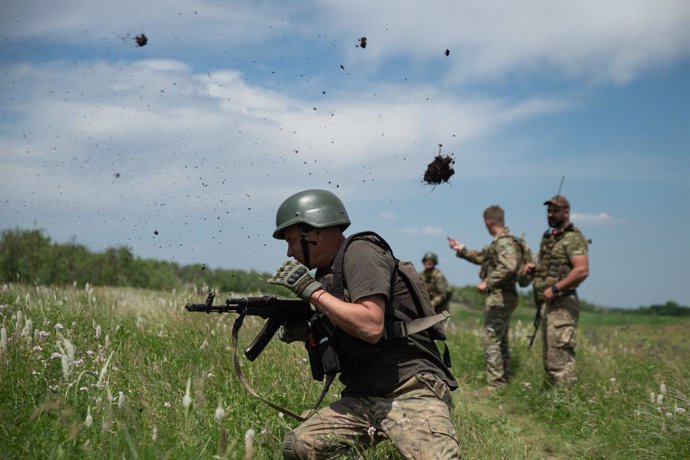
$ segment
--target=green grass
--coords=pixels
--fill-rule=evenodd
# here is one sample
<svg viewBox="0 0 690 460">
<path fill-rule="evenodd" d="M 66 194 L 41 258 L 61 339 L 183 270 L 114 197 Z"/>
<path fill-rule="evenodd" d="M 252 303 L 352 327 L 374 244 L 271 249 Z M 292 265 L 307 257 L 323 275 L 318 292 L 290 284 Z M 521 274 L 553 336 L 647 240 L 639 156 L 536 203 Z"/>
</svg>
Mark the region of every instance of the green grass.
<svg viewBox="0 0 690 460">
<path fill-rule="evenodd" d="M 68 287 L 64 288 L 5 285 L 0 292 L 0 322 L 6 336 L 0 356 L 0 458 L 245 458 L 249 434 L 254 458 L 281 458 L 281 439 L 296 423 L 246 394 L 233 372 L 230 338 L 234 316 L 185 313 L 183 306 L 188 301 L 203 301 L 202 291 L 164 292 L 117 288 Z M 462 387 L 453 394 L 454 416 L 464 458 L 490 459 L 690 458 L 690 354 L 687 336 L 689 319 L 583 313 L 578 334 L 578 383 L 569 389 L 544 389 L 539 344 L 529 353 L 527 347 L 533 312 L 523 307 L 515 313 L 511 337 L 516 373 L 510 386 L 488 398 L 477 398 L 477 392 L 484 384 L 484 364 L 480 343 L 481 313 L 454 304 L 448 342 L 453 356 L 454 371 Z M 241 359 L 244 373 L 259 393 L 297 413 L 310 408 L 322 386 L 311 380 L 303 347 L 274 340 L 254 364 Z M 391 445 L 385 442 L 373 450 L 357 453 L 363 458 L 384 459 L 397 457 Z M 261 320 L 249 318 L 241 332 L 240 346 L 245 346 L 259 330 Z M 74 362 L 66 361 L 64 369 L 62 355 L 69 355 L 70 343 L 74 350 Z M 336 399 L 340 387 L 334 384 L 326 400 Z M 189 381 L 191 405 L 182 405 Z M 221 406 L 225 417 L 214 417 Z"/>
</svg>

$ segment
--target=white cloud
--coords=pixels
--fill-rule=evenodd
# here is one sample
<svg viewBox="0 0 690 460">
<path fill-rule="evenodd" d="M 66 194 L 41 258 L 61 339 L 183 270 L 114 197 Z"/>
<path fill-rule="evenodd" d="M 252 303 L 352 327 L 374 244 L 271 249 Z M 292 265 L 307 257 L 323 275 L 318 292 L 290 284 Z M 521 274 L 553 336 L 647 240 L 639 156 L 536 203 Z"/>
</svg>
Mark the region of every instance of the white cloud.
<svg viewBox="0 0 690 460">
<path fill-rule="evenodd" d="M 393 220 L 397 219 L 397 215 L 395 213 L 391 212 L 381 212 L 379 215 L 380 218 L 386 220 Z"/>
<path fill-rule="evenodd" d="M 519 1 L 487 0 L 483 2 L 450 0 L 433 2 L 400 2 L 396 0 L 373 2 L 362 0 L 335 2 L 320 0 L 321 7 L 330 12 L 333 28 L 345 36 L 367 35 L 369 39 L 366 57 L 353 46 L 350 52 L 352 60 L 368 59 L 373 64 L 379 64 L 388 58 L 405 57 L 427 62 L 440 57 L 445 49 L 452 51 L 444 63 L 448 68 L 445 79 L 452 82 L 500 78 L 514 72 L 531 72 L 535 70 L 552 70 L 576 77 L 617 82 L 626 82 L 653 66 L 687 55 L 690 49 L 687 31 L 687 19 L 690 9 L 686 0 L 604 0 L 593 2 L 576 2 L 565 0 L 545 0 Z"/>
<path fill-rule="evenodd" d="M 624 219 L 615 218 L 605 212 L 595 214 L 573 213 L 572 212 L 570 220 L 578 226 L 584 227 L 601 226 L 609 226 L 627 223 Z"/>
<path fill-rule="evenodd" d="M 444 236 L 445 233 L 442 227 L 427 226 L 420 228 L 406 228 L 401 231 L 405 234 L 416 236 L 428 236 L 435 237 Z"/>
</svg>

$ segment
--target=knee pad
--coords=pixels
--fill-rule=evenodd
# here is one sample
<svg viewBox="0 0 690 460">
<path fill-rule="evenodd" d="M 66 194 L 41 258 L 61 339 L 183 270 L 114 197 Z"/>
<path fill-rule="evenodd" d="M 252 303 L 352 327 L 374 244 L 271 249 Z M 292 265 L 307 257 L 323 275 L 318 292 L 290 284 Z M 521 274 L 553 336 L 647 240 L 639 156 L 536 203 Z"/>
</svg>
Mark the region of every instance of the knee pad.
<svg viewBox="0 0 690 460">
<path fill-rule="evenodd" d="M 295 449 L 296 437 L 293 431 L 289 431 L 286 435 L 283 441 L 283 458 L 287 460 L 300 460 Z"/>
</svg>

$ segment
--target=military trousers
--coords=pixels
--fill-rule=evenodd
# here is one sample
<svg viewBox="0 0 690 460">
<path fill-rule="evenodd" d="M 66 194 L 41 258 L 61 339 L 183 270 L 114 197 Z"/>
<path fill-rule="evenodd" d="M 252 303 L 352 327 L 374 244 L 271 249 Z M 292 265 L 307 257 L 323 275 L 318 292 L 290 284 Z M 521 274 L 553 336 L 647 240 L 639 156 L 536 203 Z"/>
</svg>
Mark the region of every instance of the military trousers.
<svg viewBox="0 0 690 460">
<path fill-rule="evenodd" d="M 383 440 L 390 439 L 403 458 L 421 460 L 460 459 L 459 446 L 456 432 L 452 423 L 450 401 L 450 390 L 444 382 L 432 374 L 423 373 L 411 378 L 390 394 L 383 397 L 354 397 L 346 396 L 322 409 L 285 436 L 282 453 L 286 459 L 329 459 L 351 454 L 360 458 L 362 450 Z"/>
<path fill-rule="evenodd" d="M 543 365 L 546 372 L 548 382 L 552 384 L 568 384 L 575 381 L 575 363 L 576 331 L 579 318 L 579 304 L 577 295 L 572 294 L 556 297 L 542 312 Z"/>
<path fill-rule="evenodd" d="M 500 386 L 507 383 L 512 371 L 512 365 L 509 347 L 509 332 L 511 317 L 517 306 L 517 302 L 511 302 L 508 304 L 486 304 L 484 312 L 484 320 L 483 343 L 486 368 L 486 373 L 487 383 L 491 386 Z"/>
</svg>

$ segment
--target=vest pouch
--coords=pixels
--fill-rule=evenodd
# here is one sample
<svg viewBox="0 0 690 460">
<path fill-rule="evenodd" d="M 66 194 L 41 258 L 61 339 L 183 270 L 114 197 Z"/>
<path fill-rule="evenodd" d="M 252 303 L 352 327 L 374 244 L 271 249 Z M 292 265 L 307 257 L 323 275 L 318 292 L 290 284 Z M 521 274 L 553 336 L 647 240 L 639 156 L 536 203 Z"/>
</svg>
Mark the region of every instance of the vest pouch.
<svg viewBox="0 0 690 460">
<path fill-rule="evenodd" d="M 322 366 L 323 373 L 327 375 L 336 373 L 340 371 L 340 362 L 334 346 L 334 338 L 329 336 L 324 336 L 319 339 L 318 348 Z"/>
</svg>

